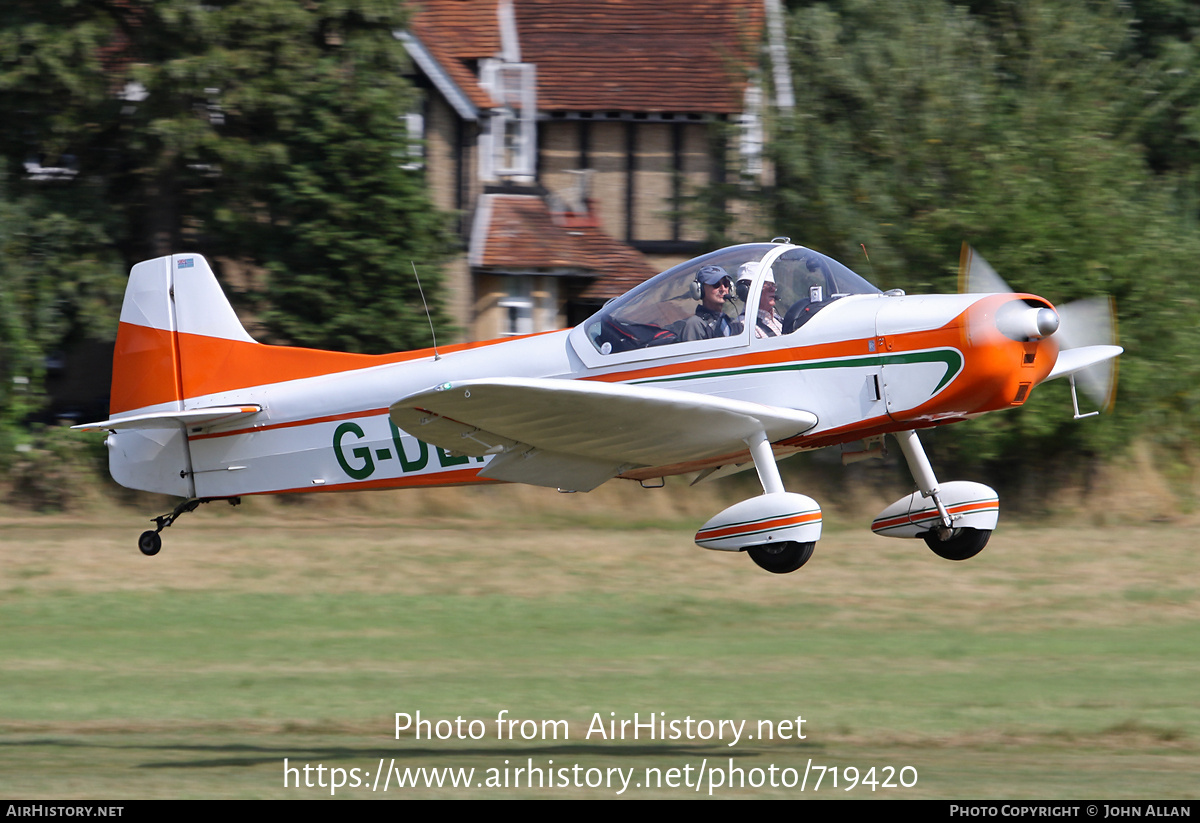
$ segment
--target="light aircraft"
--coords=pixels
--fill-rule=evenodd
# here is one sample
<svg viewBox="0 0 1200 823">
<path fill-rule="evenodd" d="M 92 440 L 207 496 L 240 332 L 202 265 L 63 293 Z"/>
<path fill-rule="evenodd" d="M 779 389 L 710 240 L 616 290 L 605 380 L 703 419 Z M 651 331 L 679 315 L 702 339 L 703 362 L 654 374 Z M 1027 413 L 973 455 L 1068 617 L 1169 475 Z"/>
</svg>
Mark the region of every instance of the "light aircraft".
<svg viewBox="0 0 1200 823">
<path fill-rule="evenodd" d="M 699 481 L 754 467 L 764 493 L 722 510 L 700 528 L 694 541 L 705 549 L 742 552 L 770 573 L 792 572 L 807 562 L 821 533 L 821 509 L 815 499 L 785 490 L 776 460 L 796 452 L 841 444 L 862 444 L 845 461 L 881 455 L 885 434 L 896 438 L 918 489 L 885 509 L 871 525 L 880 536 L 923 539 L 937 555 L 957 561 L 977 555 L 998 523 L 996 492 L 974 481 L 938 482 L 915 432 L 1025 403 L 1034 387 L 1048 379 L 1070 377 L 1075 417 L 1079 417 L 1076 380 L 1102 405 L 1110 403 L 1118 354 L 1110 302 L 1083 302 L 1056 309 L 1042 297 L 1012 293 L 980 257 L 964 245 L 961 294 L 916 296 L 880 291 L 847 267 L 813 250 L 780 238 L 721 249 L 674 266 L 614 300 L 575 329 L 433 349 L 374 356 L 258 344 L 244 330 L 202 255 L 178 254 L 140 263 L 131 272 L 119 322 L 109 419 L 76 427 L 106 430 L 111 474 L 123 486 L 178 496 L 184 500 L 138 540 L 144 555 L 160 551 L 162 530 L 201 503 L 256 494 L 362 490 L 507 481 L 586 492 L 615 477 L 657 486 L 665 476 L 696 472 Z M 697 337 L 695 319 L 713 291 L 719 319 Z"/>
</svg>

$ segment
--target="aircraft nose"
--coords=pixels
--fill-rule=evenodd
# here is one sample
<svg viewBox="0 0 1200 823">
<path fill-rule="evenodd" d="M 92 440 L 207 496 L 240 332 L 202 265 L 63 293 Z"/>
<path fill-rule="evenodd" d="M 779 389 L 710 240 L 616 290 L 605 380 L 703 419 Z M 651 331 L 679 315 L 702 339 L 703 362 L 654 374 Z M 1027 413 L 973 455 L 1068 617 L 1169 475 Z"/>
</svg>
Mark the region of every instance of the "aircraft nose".
<svg viewBox="0 0 1200 823">
<path fill-rule="evenodd" d="M 1059 315 L 1055 310 L 1045 307 L 1030 306 L 1019 301 L 1014 301 L 999 312 L 996 319 L 997 325 L 1002 333 L 1013 340 L 1036 340 L 1048 337 L 1058 330 L 1060 323 Z"/>
<path fill-rule="evenodd" d="M 1042 337 L 1050 336 L 1058 330 L 1060 321 L 1057 312 L 1052 309 L 1046 308 L 1037 309 L 1036 327 Z"/>
</svg>

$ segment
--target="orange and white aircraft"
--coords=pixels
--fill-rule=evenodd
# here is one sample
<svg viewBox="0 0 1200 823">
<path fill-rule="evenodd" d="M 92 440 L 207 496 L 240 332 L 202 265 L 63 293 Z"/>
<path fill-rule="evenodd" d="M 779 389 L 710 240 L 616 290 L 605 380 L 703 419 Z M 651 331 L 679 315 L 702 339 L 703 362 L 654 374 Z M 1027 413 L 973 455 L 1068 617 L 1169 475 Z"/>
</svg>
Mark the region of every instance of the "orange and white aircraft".
<svg viewBox="0 0 1200 823">
<path fill-rule="evenodd" d="M 203 502 L 255 494 L 358 490 L 508 481 L 585 492 L 615 477 L 653 483 L 666 476 L 695 472 L 701 480 L 755 467 L 764 493 L 723 510 L 701 527 L 694 538 L 702 548 L 747 552 L 758 565 L 774 573 L 792 572 L 807 562 L 821 533 L 821 507 L 809 496 L 785 491 L 775 460 L 793 453 L 838 444 L 863 444 L 846 459 L 881 455 L 885 434 L 896 438 L 918 488 L 879 514 L 871 528 L 881 536 L 921 538 L 940 556 L 959 561 L 979 553 L 998 522 L 998 498 L 992 488 L 973 482 L 938 483 L 915 431 L 1021 405 L 1041 381 L 1070 376 L 1103 404 L 1110 403 L 1116 356 L 1109 303 L 1055 307 L 1039 296 L 1012 293 L 977 255 L 963 248 L 965 293 L 908 297 L 898 290 L 883 293 L 837 261 L 784 239 L 721 249 L 673 267 L 611 302 L 577 328 L 497 341 L 377 356 L 262 345 L 251 338 L 237 319 L 204 257 L 182 253 L 138 264 L 130 273 L 116 345 L 110 419 L 77 427 L 107 430 L 111 474 L 121 485 L 185 498 L 138 540 L 143 554 L 159 552 L 162 529 Z"/>
</svg>

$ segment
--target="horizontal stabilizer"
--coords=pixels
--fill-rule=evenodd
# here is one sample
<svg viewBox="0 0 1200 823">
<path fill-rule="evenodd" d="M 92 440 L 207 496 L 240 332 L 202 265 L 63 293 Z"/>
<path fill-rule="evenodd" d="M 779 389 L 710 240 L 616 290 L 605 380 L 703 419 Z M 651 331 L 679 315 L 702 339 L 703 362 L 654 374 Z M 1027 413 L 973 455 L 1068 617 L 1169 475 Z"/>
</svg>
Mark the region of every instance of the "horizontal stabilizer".
<svg viewBox="0 0 1200 823">
<path fill-rule="evenodd" d="M 256 405 L 210 407 L 190 410 L 139 414 L 114 418 L 100 422 L 81 424 L 71 427 L 75 429 L 96 431 L 101 430 L 113 431 L 124 430 L 168 428 L 181 425 L 188 427 L 203 427 L 219 422 L 223 423 L 250 416 L 261 411 L 261 406 Z"/>
</svg>

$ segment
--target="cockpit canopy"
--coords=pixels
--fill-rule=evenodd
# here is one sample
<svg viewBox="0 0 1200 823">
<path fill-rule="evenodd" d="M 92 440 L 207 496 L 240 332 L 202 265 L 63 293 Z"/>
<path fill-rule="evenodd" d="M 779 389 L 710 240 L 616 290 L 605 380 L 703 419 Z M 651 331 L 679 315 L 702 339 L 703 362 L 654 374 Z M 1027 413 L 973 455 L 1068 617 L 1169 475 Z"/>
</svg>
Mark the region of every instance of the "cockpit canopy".
<svg viewBox="0 0 1200 823">
<path fill-rule="evenodd" d="M 588 339 L 601 355 L 681 342 L 684 323 L 697 312 L 702 292 L 698 277 L 702 268 L 713 266 L 721 267 L 735 286 L 722 309 L 730 322 L 726 325 L 735 336 L 746 331 L 747 318 L 752 326 L 758 314 L 764 282 L 775 284 L 775 301 L 772 309 L 764 296 L 761 308 L 774 312 L 784 335 L 795 331 L 820 309 L 835 300 L 853 294 L 881 294 L 877 288 L 832 258 L 806 248 L 775 243 L 758 243 L 730 247 L 684 262 L 654 277 L 624 295 L 609 302 L 582 325 Z M 747 301 L 753 303 L 748 312 Z"/>
</svg>

